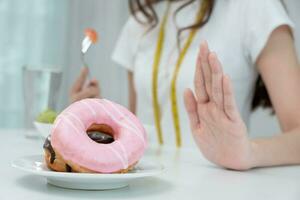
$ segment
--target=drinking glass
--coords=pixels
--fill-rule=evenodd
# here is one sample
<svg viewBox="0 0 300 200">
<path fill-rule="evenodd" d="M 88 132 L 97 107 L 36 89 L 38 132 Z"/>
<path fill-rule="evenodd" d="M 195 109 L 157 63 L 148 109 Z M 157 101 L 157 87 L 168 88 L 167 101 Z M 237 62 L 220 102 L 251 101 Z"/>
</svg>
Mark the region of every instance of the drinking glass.
<svg viewBox="0 0 300 200">
<path fill-rule="evenodd" d="M 26 136 L 31 136 L 33 128 L 33 123 L 38 115 L 45 110 L 49 108 L 50 109 L 57 111 L 58 107 L 58 101 L 60 93 L 62 78 L 62 72 L 61 68 L 57 67 L 49 66 L 31 66 L 27 65 L 23 67 L 22 75 L 23 77 L 23 85 L 24 107 L 24 126 L 26 130 Z"/>
</svg>

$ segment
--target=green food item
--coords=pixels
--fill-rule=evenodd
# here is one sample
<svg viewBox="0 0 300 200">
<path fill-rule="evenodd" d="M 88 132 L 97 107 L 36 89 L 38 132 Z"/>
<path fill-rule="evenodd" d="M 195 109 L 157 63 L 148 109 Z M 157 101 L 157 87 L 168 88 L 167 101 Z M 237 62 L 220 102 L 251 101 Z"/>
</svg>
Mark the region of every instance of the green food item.
<svg viewBox="0 0 300 200">
<path fill-rule="evenodd" d="M 46 110 L 39 114 L 37 118 L 36 119 L 37 122 L 44 123 L 48 123 L 53 124 L 58 114 L 53 110 L 49 109 L 46 109 Z"/>
</svg>

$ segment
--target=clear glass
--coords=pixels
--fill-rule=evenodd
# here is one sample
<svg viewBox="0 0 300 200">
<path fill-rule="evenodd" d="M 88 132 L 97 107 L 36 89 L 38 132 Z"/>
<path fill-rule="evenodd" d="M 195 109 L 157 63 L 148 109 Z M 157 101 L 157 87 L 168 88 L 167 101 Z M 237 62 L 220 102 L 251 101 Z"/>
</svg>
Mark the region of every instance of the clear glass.
<svg viewBox="0 0 300 200">
<path fill-rule="evenodd" d="M 24 66 L 22 71 L 23 81 L 24 110 L 24 127 L 28 130 L 33 129 L 33 123 L 38 115 L 40 113 L 49 108 L 57 111 L 59 97 L 60 93 L 62 78 L 62 73 L 61 68 L 55 67 L 42 66 L 38 67 L 34 66 Z"/>
</svg>

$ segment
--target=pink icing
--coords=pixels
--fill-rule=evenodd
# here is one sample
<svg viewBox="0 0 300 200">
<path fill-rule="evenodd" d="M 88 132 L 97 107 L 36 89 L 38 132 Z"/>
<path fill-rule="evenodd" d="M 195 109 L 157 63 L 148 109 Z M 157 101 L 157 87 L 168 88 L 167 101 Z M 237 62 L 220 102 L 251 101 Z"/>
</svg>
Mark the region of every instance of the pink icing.
<svg viewBox="0 0 300 200">
<path fill-rule="evenodd" d="M 81 166 L 96 172 L 109 173 L 125 169 L 139 160 L 144 153 L 147 143 L 147 139 L 145 130 L 139 120 L 132 113 L 122 106 L 104 99 L 85 99 L 74 103 L 64 110 L 56 119 L 51 135 L 51 141 L 52 145 L 62 156 L 65 160 L 69 160 Z M 88 137 L 86 132 L 87 128 L 94 124 L 106 124 L 112 127 L 114 131 L 114 142 L 109 144 L 100 144 L 95 142 Z"/>
</svg>

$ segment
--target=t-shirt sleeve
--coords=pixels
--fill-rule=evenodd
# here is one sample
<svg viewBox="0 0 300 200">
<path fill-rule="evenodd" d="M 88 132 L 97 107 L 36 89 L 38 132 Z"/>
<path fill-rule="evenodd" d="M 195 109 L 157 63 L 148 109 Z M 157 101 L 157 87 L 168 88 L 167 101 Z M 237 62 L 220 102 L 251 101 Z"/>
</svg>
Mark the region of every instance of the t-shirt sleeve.
<svg viewBox="0 0 300 200">
<path fill-rule="evenodd" d="M 277 28 L 282 25 L 288 25 L 293 32 L 294 26 L 293 22 L 290 19 L 284 6 L 279 0 L 248 0 L 245 13 L 246 13 L 245 26 L 245 37 L 244 43 L 246 51 L 247 56 L 250 56 L 251 62 L 255 63 L 265 46 L 272 32 Z"/>
<path fill-rule="evenodd" d="M 112 60 L 121 66 L 125 68 L 130 71 L 134 71 L 134 63 L 135 57 L 138 47 L 139 42 L 144 30 L 142 25 L 140 24 L 131 16 L 127 21 L 124 26 L 118 39 L 116 45 L 112 54 Z"/>
</svg>

